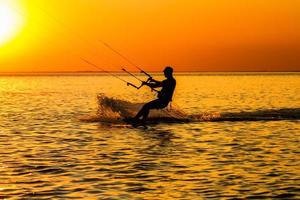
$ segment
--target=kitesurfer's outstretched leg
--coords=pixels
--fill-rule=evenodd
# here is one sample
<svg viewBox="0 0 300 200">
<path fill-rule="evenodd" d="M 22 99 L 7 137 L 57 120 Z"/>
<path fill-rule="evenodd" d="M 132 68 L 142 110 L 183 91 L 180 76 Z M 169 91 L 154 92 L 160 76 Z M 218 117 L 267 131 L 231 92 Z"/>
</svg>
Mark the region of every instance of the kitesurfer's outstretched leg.
<svg viewBox="0 0 300 200">
<path fill-rule="evenodd" d="M 142 108 L 137 114 L 134 118 L 135 121 L 138 122 L 140 121 L 141 123 L 145 123 L 148 117 L 149 113 L 151 109 L 160 109 L 165 108 L 168 104 L 168 102 L 164 102 L 158 99 L 157 99 L 155 100 L 154 100 L 150 102 L 145 104 Z"/>
</svg>

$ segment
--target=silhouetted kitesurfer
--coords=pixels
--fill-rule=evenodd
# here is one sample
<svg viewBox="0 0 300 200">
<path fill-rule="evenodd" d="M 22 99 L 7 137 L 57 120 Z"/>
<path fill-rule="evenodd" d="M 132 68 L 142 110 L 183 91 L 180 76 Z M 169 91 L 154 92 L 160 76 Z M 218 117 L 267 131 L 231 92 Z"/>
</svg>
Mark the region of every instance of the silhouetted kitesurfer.
<svg viewBox="0 0 300 200">
<path fill-rule="evenodd" d="M 166 79 L 162 81 L 158 81 L 151 78 L 149 82 L 143 82 L 143 84 L 148 86 L 153 89 L 161 87 L 162 88 L 158 93 L 158 98 L 145 104 L 142 108 L 137 114 L 134 118 L 125 120 L 131 123 L 135 126 L 145 124 L 149 114 L 150 110 L 155 109 L 162 109 L 168 106 L 168 105 L 172 99 L 173 95 L 176 85 L 176 81 L 173 76 L 173 68 L 171 67 L 166 67 L 163 72 L 166 78 Z"/>
</svg>

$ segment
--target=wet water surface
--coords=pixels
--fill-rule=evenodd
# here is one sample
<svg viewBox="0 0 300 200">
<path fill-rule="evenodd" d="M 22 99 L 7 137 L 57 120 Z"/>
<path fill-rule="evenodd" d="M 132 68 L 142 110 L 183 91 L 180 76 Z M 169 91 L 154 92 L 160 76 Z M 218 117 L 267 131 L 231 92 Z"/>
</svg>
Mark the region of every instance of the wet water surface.
<svg viewBox="0 0 300 200">
<path fill-rule="evenodd" d="M 299 160 L 300 150 L 300 124 L 298 119 L 280 120 L 225 122 L 197 122 L 185 124 L 165 124 L 151 125 L 147 130 L 124 127 L 111 127 L 98 122 L 90 123 L 79 120 L 83 116 L 94 114 L 97 110 L 97 93 L 104 93 L 109 96 L 134 102 L 153 99 L 153 94 L 146 89 L 139 91 L 125 86 L 113 78 L 101 75 L 69 76 L 0 76 L 0 199 L 10 198 L 15 199 L 77 199 L 206 199 L 210 198 L 221 199 L 251 198 L 258 199 L 268 198 L 289 199 L 298 199 L 300 192 L 300 164 Z M 224 75 L 216 74 L 203 75 L 189 74 L 177 76 L 178 86 L 174 102 L 189 114 L 198 114 L 204 112 L 252 112 L 269 109 L 300 109 L 300 76 L 296 74 L 255 75 L 239 74 Z"/>
</svg>

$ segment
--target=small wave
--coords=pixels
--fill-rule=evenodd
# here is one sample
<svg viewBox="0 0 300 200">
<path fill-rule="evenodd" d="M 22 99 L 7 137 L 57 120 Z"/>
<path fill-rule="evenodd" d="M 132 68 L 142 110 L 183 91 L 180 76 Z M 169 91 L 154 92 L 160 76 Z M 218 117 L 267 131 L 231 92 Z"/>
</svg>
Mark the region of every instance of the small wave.
<svg viewBox="0 0 300 200">
<path fill-rule="evenodd" d="M 216 118 L 212 120 L 215 121 L 267 121 L 288 120 L 300 120 L 300 108 L 286 108 L 284 109 L 270 109 L 260 110 L 249 112 L 243 112 L 229 113 L 231 112 L 225 113 L 221 113 L 220 118 Z"/>
<path fill-rule="evenodd" d="M 148 121 L 150 123 L 176 123 L 199 122 L 203 122 L 207 121 L 211 122 L 234 121 L 264 121 L 287 120 L 300 120 L 300 108 L 279 109 L 275 109 L 261 110 L 250 112 L 234 112 L 220 113 L 216 112 L 208 113 L 204 113 L 189 115 L 183 111 L 177 106 L 174 106 L 159 110 L 151 110 Z M 140 110 L 144 103 L 134 103 L 127 101 L 114 98 L 108 97 L 103 94 L 99 94 L 97 97 L 98 101 L 98 109 L 96 115 L 92 116 L 87 116 L 80 119 L 88 122 L 96 122 L 119 123 L 123 123 L 122 119 L 126 117 L 133 117 Z"/>
</svg>

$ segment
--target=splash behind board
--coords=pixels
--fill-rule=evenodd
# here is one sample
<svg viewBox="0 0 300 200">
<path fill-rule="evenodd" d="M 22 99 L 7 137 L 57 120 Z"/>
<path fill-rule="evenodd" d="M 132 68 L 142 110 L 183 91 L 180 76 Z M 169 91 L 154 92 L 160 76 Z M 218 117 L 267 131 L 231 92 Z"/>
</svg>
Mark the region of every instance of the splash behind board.
<svg viewBox="0 0 300 200">
<path fill-rule="evenodd" d="M 219 122 L 230 121 L 234 122 L 241 121 L 267 121 L 290 120 L 300 120 L 300 108 L 272 109 L 260 110 L 254 111 L 246 112 L 206 113 L 202 113 L 191 115 L 189 115 L 183 111 L 178 107 L 173 106 L 171 109 L 151 110 L 148 121 L 147 120 L 147 125 L 151 125 L 163 123 L 167 124 L 178 123 L 203 122 Z M 104 124 L 108 124 L 112 125 L 116 127 L 130 127 L 131 125 L 124 122 L 123 119 L 129 117 L 133 117 L 145 103 L 134 103 L 127 101 L 114 98 L 108 97 L 103 94 L 98 94 L 98 110 L 95 116 L 89 116 L 82 119 L 83 121 L 92 122 L 99 122 Z"/>
</svg>

